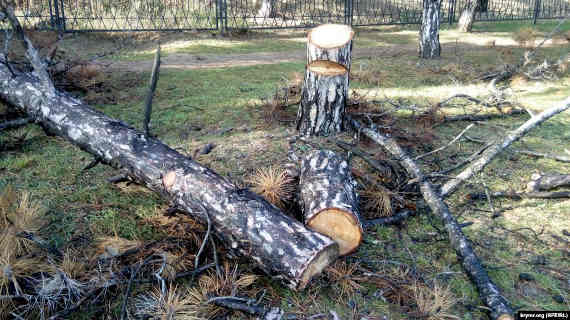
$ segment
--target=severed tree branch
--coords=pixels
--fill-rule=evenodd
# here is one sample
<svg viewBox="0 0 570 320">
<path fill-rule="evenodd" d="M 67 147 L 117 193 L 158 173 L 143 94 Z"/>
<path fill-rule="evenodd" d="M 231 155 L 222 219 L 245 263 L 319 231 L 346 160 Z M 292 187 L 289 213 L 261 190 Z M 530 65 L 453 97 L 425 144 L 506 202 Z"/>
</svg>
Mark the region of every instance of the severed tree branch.
<svg viewBox="0 0 570 320">
<path fill-rule="evenodd" d="M 492 282 L 473 249 L 470 243 L 463 233 L 460 226 L 451 213 L 448 207 L 437 192 L 433 186 L 426 178 L 416 163 L 393 139 L 380 134 L 366 127 L 354 120 L 348 119 L 350 124 L 357 132 L 361 132 L 374 141 L 382 146 L 395 157 L 399 159 L 401 164 L 410 175 L 414 176 L 418 179 L 421 191 L 425 200 L 433 212 L 437 214 L 442 219 L 447 230 L 451 245 L 454 248 L 463 267 L 478 289 L 481 298 L 490 310 L 492 319 L 505 320 L 513 320 L 513 311 L 508 301 L 501 294 L 497 286 Z"/>
<path fill-rule="evenodd" d="M 512 152 L 529 156 L 534 157 L 552 159 L 556 161 L 568 163 L 570 163 L 570 157 L 558 155 L 554 155 L 550 154 L 537 152 L 529 150 L 511 150 Z"/>
<path fill-rule="evenodd" d="M 145 102 L 145 108 L 144 112 L 145 116 L 143 124 L 145 135 L 147 138 L 150 134 L 150 130 L 149 126 L 152 110 L 152 104 L 153 98 L 156 88 L 159 76 L 160 66 L 161 62 L 160 57 L 161 48 L 159 43 L 156 52 L 153 67 L 150 80 L 149 89 Z"/>
<path fill-rule="evenodd" d="M 441 151 L 445 149 L 454 143 L 462 137 L 468 130 L 474 126 L 474 124 L 471 124 L 468 126 L 463 130 L 453 139 L 447 144 L 443 146 L 431 151 L 421 155 L 415 157 L 414 160 L 416 161 L 430 155 Z"/>
<path fill-rule="evenodd" d="M 32 122 L 32 119 L 29 117 L 24 117 L 26 118 L 22 118 L 8 121 L 1 123 L 0 124 L 0 131 L 6 130 L 9 129 L 13 129 L 21 127 L 26 125 Z"/>
<path fill-rule="evenodd" d="M 506 148 L 510 146 L 514 142 L 518 140 L 531 130 L 555 115 L 564 111 L 570 108 L 570 97 L 568 97 L 558 105 L 550 108 L 531 118 L 518 128 L 508 133 L 503 139 L 503 140 L 494 144 L 484 151 L 479 159 L 474 162 L 454 178 L 443 185 L 440 193 L 441 197 L 445 198 L 455 192 L 462 183 L 481 171 L 499 154 Z"/>
</svg>

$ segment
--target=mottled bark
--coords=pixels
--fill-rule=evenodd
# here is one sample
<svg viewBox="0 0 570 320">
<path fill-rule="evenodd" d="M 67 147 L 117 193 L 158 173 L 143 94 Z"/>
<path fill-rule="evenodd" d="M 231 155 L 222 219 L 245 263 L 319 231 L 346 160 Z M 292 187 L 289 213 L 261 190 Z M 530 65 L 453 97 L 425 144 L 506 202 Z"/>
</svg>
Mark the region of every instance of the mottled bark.
<svg viewBox="0 0 570 320">
<path fill-rule="evenodd" d="M 353 42 L 354 32 L 350 26 L 334 24 L 325 24 L 312 29 L 309 33 L 307 39 L 307 65 L 311 64 L 312 62 L 321 60 L 335 62 L 343 66 L 349 71 L 351 67 L 351 57 Z"/>
<path fill-rule="evenodd" d="M 344 130 L 343 120 L 345 115 L 346 101 L 348 97 L 349 79 L 349 73 L 346 68 L 333 62 L 323 61 L 316 61 L 306 67 L 305 78 L 301 98 L 301 102 L 298 111 L 296 122 L 299 134 L 303 136 L 326 136 L 333 133 L 337 133 Z"/>
<path fill-rule="evenodd" d="M 553 116 L 570 108 L 570 97 L 568 97 L 558 105 L 550 108 L 531 118 L 518 128 L 508 133 L 502 140 L 497 142 L 485 150 L 482 154 L 479 159 L 474 162 L 460 173 L 442 186 L 440 194 L 444 198 L 456 191 L 459 186 L 465 181 L 469 179 L 474 175 L 480 172 L 499 154 L 506 148 L 519 139 L 532 129 L 539 125 Z"/>
<path fill-rule="evenodd" d="M 422 58 L 436 58 L 440 56 L 441 52 L 441 48 L 439 39 L 440 17 L 441 0 L 423 0 L 422 22 L 419 33 L 419 56 Z"/>
<path fill-rule="evenodd" d="M 538 173 L 531 176 L 531 181 L 527 185 L 527 191 L 533 191 L 531 192 L 540 191 L 546 191 L 562 187 L 570 187 L 570 174 L 555 174 L 557 173 L 539 174 Z"/>
<path fill-rule="evenodd" d="M 475 18 L 476 13 L 479 7 L 479 0 L 468 0 L 462 12 L 458 22 L 458 27 L 459 31 L 464 32 L 471 32 L 472 28 Z"/>
<path fill-rule="evenodd" d="M 341 255 L 349 254 L 357 249 L 361 242 L 363 232 L 359 214 L 358 197 L 356 190 L 357 184 L 353 178 L 347 161 L 330 150 L 316 150 L 309 153 L 302 159 L 299 185 L 300 191 L 300 200 L 306 224 L 310 228 L 326 235 L 336 241 L 339 245 Z"/>
<path fill-rule="evenodd" d="M 285 215 L 280 210 L 249 190 L 238 188 L 225 178 L 174 150 L 157 140 L 147 137 L 142 133 L 85 105 L 81 101 L 56 90 L 46 92 L 44 84 L 40 84 L 40 80 L 30 74 L 23 74 L 13 77 L 5 65 L 0 65 L 0 97 L 41 124 L 47 130 L 62 137 L 98 158 L 104 163 L 121 170 L 134 181 L 146 186 L 198 220 L 205 223 L 207 213 L 212 221 L 213 231 L 228 249 L 238 255 L 248 257 L 269 274 L 285 281 L 293 289 L 303 289 L 312 277 L 320 272 L 338 256 L 338 245 L 332 240 L 316 232 L 307 229 L 304 225 Z"/>
<path fill-rule="evenodd" d="M 481 298 L 485 304 L 491 311 L 491 318 L 503 320 L 513 319 L 513 312 L 509 302 L 502 296 L 498 288 L 489 277 L 487 273 L 473 249 L 470 243 L 463 233 L 460 226 L 441 197 L 435 190 L 433 186 L 426 178 L 418 166 L 412 159 L 393 139 L 380 134 L 368 128 L 364 127 L 357 121 L 351 120 L 350 122 L 356 131 L 360 132 L 379 144 L 394 156 L 410 175 L 415 177 L 419 182 L 421 192 L 430 209 L 442 219 L 448 234 L 451 246 L 454 248 L 463 267 L 478 289 Z"/>
</svg>

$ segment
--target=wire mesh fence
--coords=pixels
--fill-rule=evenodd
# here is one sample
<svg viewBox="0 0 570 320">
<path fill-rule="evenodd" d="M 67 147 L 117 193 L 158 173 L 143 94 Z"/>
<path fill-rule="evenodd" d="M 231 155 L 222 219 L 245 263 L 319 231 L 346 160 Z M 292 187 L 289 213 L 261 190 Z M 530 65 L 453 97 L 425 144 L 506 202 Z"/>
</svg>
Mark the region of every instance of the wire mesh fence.
<svg viewBox="0 0 570 320">
<path fill-rule="evenodd" d="M 43 30 L 55 30 L 63 32 L 200 30 L 304 28 L 324 23 L 342 23 L 356 26 L 402 24 L 421 24 L 422 8 L 422 0 L 16 0 L 16 14 L 27 28 Z M 559 18 L 570 15 L 570 0 L 478 0 L 480 5 L 476 17 L 477 21 L 530 20 Z M 470 0 L 441 0 L 441 23 L 451 23 L 456 22 L 462 10 Z"/>
</svg>

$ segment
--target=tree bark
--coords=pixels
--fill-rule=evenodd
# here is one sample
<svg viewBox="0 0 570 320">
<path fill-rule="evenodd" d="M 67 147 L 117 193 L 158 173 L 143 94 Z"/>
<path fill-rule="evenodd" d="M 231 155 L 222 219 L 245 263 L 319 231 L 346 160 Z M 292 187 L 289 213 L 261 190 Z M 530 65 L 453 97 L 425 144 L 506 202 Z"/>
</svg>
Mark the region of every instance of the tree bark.
<svg viewBox="0 0 570 320">
<path fill-rule="evenodd" d="M 419 57 L 428 59 L 440 57 L 441 52 L 441 48 L 439 39 L 440 17 L 441 0 L 423 0 L 422 24 L 421 25 L 419 35 Z"/>
<path fill-rule="evenodd" d="M 301 102 L 299 107 L 296 121 L 299 134 L 303 136 L 326 136 L 333 133 L 344 131 L 343 121 L 345 116 L 346 100 L 348 98 L 349 76 L 348 70 L 343 66 L 334 62 L 324 61 L 319 60 L 309 64 L 306 68 L 304 84 L 302 91 Z"/>
<path fill-rule="evenodd" d="M 354 32 L 350 26 L 337 24 L 325 24 L 312 29 L 309 33 L 307 39 L 307 65 L 319 60 L 335 62 L 343 66 L 349 71 L 351 67 L 351 57 L 354 33 Z"/>
<path fill-rule="evenodd" d="M 238 188 L 228 180 L 167 146 L 158 140 L 151 138 L 119 121 L 106 116 L 62 92 L 44 90 L 46 84 L 31 74 L 12 76 L 5 64 L 0 67 L 0 97 L 27 114 L 49 131 L 64 138 L 113 167 L 119 169 L 135 181 L 146 186 L 198 220 L 205 223 L 208 215 L 212 222 L 213 231 L 228 249 L 241 256 L 250 257 L 267 273 L 283 280 L 293 289 L 303 289 L 313 276 L 319 273 L 338 256 L 338 246 L 332 239 L 308 229 L 302 224 L 283 214 L 280 210 L 249 190 Z"/>
<path fill-rule="evenodd" d="M 418 179 L 422 195 L 432 211 L 442 219 L 447 230 L 451 245 L 454 248 L 463 267 L 478 289 L 480 297 L 491 310 L 491 318 L 501 320 L 513 320 L 513 312 L 509 302 L 502 296 L 497 286 L 492 282 L 473 249 L 470 243 L 463 233 L 460 226 L 451 213 L 448 207 L 417 165 L 412 159 L 393 139 L 380 134 L 368 128 L 364 127 L 356 120 L 349 121 L 356 131 L 362 133 L 383 147 L 394 156 L 410 175 L 414 176 Z"/>
<path fill-rule="evenodd" d="M 338 243 L 341 255 L 346 255 L 356 250 L 361 243 L 363 230 L 360 220 L 358 197 L 356 190 L 357 184 L 353 178 L 348 164 L 345 160 L 330 150 L 315 150 L 304 157 L 301 164 L 300 182 L 299 182 L 301 206 L 303 210 L 306 225 L 312 229 L 328 236 Z"/>
<path fill-rule="evenodd" d="M 477 13 L 480 6 L 479 4 L 479 0 L 468 0 L 463 10 L 459 19 L 458 23 L 458 27 L 459 31 L 464 32 L 471 32 L 472 28 L 475 18 L 476 13 Z"/>
<path fill-rule="evenodd" d="M 6 130 L 9 129 L 13 129 L 21 127 L 26 125 L 32 122 L 33 121 L 29 117 L 25 117 L 27 118 L 23 118 L 14 120 L 7 121 L 2 123 L 0 123 L 0 131 Z"/>
<path fill-rule="evenodd" d="M 546 191 L 562 187 L 570 187 L 570 174 L 558 174 L 554 173 L 546 174 L 537 174 L 539 173 L 531 175 L 531 181 L 527 185 L 527 191 L 531 192 L 542 191 Z"/>
</svg>

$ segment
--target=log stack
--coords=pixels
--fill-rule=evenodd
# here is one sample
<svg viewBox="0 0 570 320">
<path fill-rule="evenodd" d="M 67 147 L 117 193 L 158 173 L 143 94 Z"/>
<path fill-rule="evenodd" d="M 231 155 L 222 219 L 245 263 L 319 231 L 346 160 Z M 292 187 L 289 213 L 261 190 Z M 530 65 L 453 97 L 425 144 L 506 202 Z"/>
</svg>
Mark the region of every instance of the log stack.
<svg viewBox="0 0 570 320">
<path fill-rule="evenodd" d="M 330 134 L 344 131 L 344 117 L 349 85 L 349 74 L 351 63 L 352 41 L 355 32 L 348 25 L 324 24 L 311 30 L 308 35 L 307 44 L 307 63 L 305 73 L 304 85 L 302 90 L 301 101 L 297 116 L 297 129 L 302 136 L 326 136 Z"/>
</svg>

